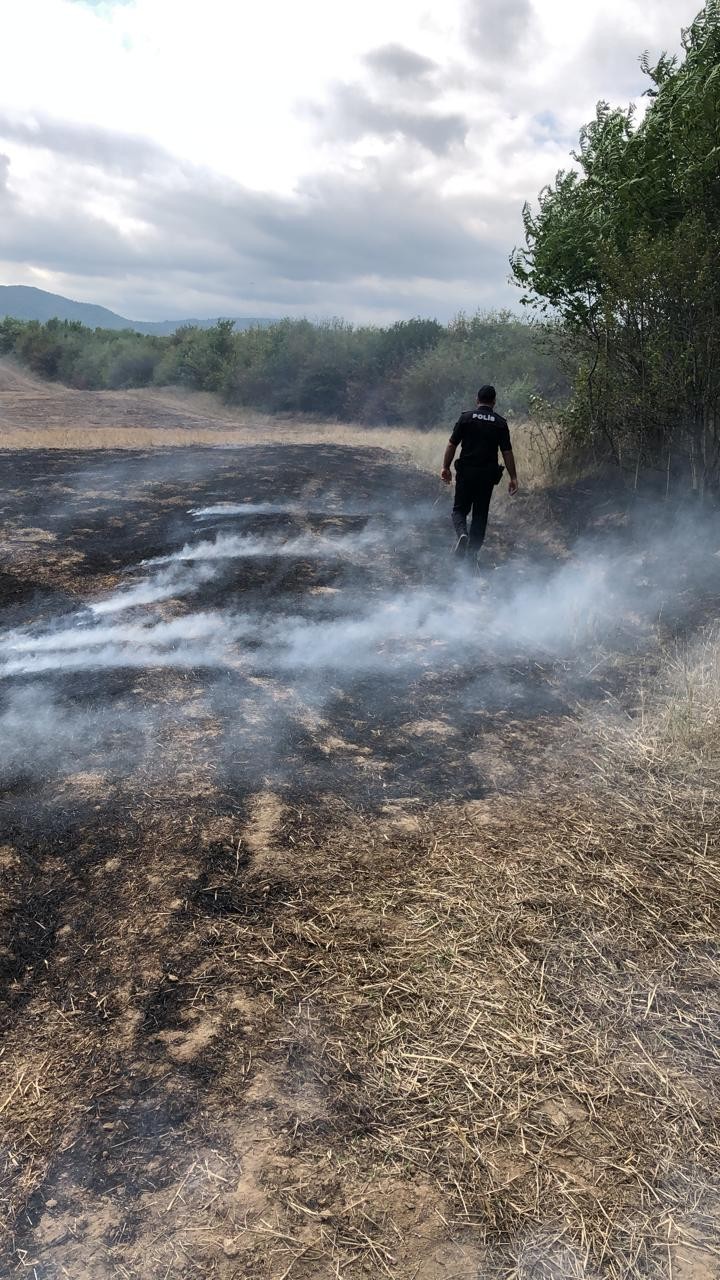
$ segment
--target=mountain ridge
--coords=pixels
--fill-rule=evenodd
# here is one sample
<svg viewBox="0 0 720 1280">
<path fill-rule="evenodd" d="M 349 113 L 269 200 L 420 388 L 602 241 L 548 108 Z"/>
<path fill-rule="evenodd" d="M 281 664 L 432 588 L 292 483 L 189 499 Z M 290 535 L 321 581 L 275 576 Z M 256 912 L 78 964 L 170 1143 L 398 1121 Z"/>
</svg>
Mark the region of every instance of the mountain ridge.
<svg viewBox="0 0 720 1280">
<path fill-rule="evenodd" d="M 159 321 L 135 321 L 124 317 L 101 305 L 76 301 L 32 286 L 16 285 L 0 285 L 0 320 L 9 317 L 24 321 L 36 320 L 42 323 L 54 318 L 71 321 L 78 321 L 92 328 L 103 328 L 115 330 L 129 329 L 148 335 L 166 336 L 185 326 L 207 328 L 217 323 L 218 318 L 208 319 L 193 318 Z M 266 318 L 254 317 L 226 317 L 233 320 L 236 329 L 246 329 L 252 327 L 264 327 L 274 322 Z"/>
</svg>

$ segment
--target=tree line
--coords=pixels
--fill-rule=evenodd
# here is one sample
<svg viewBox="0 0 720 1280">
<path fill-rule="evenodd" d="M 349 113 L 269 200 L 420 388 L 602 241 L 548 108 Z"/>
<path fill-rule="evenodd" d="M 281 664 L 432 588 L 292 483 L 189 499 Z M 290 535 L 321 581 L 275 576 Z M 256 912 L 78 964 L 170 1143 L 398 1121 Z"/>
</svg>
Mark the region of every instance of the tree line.
<svg viewBox="0 0 720 1280">
<path fill-rule="evenodd" d="M 525 246 L 510 259 L 517 282 L 525 289 L 524 302 L 542 315 L 558 318 L 578 368 L 573 397 L 562 417 L 567 441 L 614 460 L 632 479 L 655 471 L 663 484 L 689 484 L 700 493 L 720 483 L 720 0 L 710 0 L 683 36 L 683 60 L 663 56 L 652 66 L 645 54 L 640 63 L 648 81 L 646 109 L 638 121 L 634 112 L 599 103 L 595 119 L 581 131 L 575 169 L 560 172 L 554 183 L 540 193 L 538 208 L 525 207 Z"/>
<path fill-rule="evenodd" d="M 217 393 L 228 402 L 272 413 L 309 414 L 371 424 L 406 423 L 426 427 L 451 421 L 473 400 L 478 384 L 494 380 L 498 386 L 503 409 L 517 417 L 527 417 L 534 396 L 561 400 L 570 390 L 553 327 L 525 322 L 508 312 L 488 312 L 469 317 L 461 315 L 446 327 L 434 320 L 416 318 L 385 326 L 357 326 L 338 320 L 320 323 L 288 318 L 272 325 L 234 332 L 232 321 L 221 321 L 210 329 L 184 327 L 168 337 L 142 335 L 136 332 L 90 329 L 77 322 L 52 320 L 44 324 L 6 319 L 0 322 L 0 352 L 11 353 L 38 375 L 82 389 L 122 388 L 173 384 Z"/>
</svg>

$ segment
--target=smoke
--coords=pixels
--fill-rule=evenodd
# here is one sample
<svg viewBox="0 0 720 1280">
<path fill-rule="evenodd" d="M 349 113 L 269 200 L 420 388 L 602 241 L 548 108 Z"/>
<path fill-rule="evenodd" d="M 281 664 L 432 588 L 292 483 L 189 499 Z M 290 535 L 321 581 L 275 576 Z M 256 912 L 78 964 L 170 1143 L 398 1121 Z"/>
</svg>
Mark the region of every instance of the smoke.
<svg viewBox="0 0 720 1280">
<path fill-rule="evenodd" d="M 294 673 L 349 673 L 440 667 L 459 660 L 501 666 L 521 655 L 551 659 L 571 654 L 614 631 L 621 616 L 628 617 L 628 583 L 621 580 L 621 565 L 611 560 L 585 557 L 562 564 L 541 578 L 537 573 L 506 591 L 483 594 L 470 583 L 456 581 L 435 591 L 422 587 L 357 603 L 352 613 L 320 617 L 275 613 L 270 623 L 266 612 L 191 612 L 170 621 L 67 626 L 37 634 L 13 633 L 0 638 L 0 674 L 7 676 L 47 671 L 147 666 L 226 667 L 251 672 L 275 670 L 291 681 Z"/>
<path fill-rule="evenodd" d="M 429 685 L 418 685 L 424 674 L 461 676 L 474 713 L 498 705 L 497 689 L 504 690 L 509 704 L 536 694 L 518 667 L 536 660 L 561 689 L 604 663 L 603 653 L 646 642 L 660 610 L 682 601 L 683 581 L 669 566 L 682 564 L 696 582 L 707 568 L 698 564 L 693 530 L 651 536 L 644 549 L 617 542 L 578 543 L 564 561 L 538 563 L 511 557 L 481 581 L 457 571 L 448 561 L 424 559 L 426 546 L 415 549 L 413 528 L 421 524 L 417 512 L 402 543 L 404 562 L 399 570 L 393 548 L 399 524 L 397 507 L 384 525 L 378 520 L 355 533 L 317 534 L 307 531 L 292 537 L 222 534 L 187 541 L 179 550 L 143 563 L 146 575 L 72 615 L 0 634 L 0 727 L 43 761 L 81 759 L 83 740 L 89 753 L 106 751 L 112 769 L 115 743 L 101 716 L 73 720 L 58 693 L 65 677 L 112 671 L 196 671 L 198 696 L 210 698 L 220 734 L 245 756 L 262 739 L 264 751 L 290 756 L 289 725 L 302 726 L 304 709 L 323 716 L 326 707 L 352 704 L 358 681 L 367 680 L 363 705 L 379 726 L 390 723 L 393 698 L 406 718 L 422 703 L 426 720 L 439 710 Z M 247 556 L 281 562 L 291 556 L 363 566 L 337 590 L 299 595 L 289 608 L 276 593 L 277 575 L 266 575 L 257 594 L 239 594 L 237 580 L 224 574 L 223 562 Z M 196 508 L 193 515 L 274 510 L 288 505 L 245 503 Z M 213 609 L 188 609 L 187 597 L 213 583 Z M 166 715 L 158 703 L 142 706 L 143 730 Z M 25 724 L 35 697 L 39 708 L 37 726 Z M 152 684 L 128 696 L 151 697 Z M 12 681 L 35 680 L 21 693 Z"/>
<path fill-rule="evenodd" d="M 292 502 L 223 502 L 190 509 L 189 514 L 196 519 L 266 515 L 290 516 L 325 519 L 330 515 L 334 517 L 359 517 L 366 518 L 370 515 L 380 515 L 385 523 L 401 523 L 434 509 L 431 502 L 396 505 L 390 510 L 378 499 L 368 495 L 362 503 L 355 501 L 344 501 L 341 506 L 332 501 L 314 509 L 306 503 Z"/>
<path fill-rule="evenodd" d="M 172 644 L 179 640 L 194 639 L 213 634 L 222 620 L 221 614 L 199 614 L 165 623 L 149 624 L 131 624 L 90 628 L 71 628 L 35 637 L 10 638 L 3 641 L 3 647 L 15 653 L 73 650 L 113 643 L 133 645 L 156 644 L 162 647 Z"/>
<path fill-rule="evenodd" d="M 131 587 L 121 589 L 105 598 L 89 603 L 88 607 L 94 615 L 104 615 L 180 597 L 190 594 L 211 580 L 217 571 L 212 567 L 202 565 L 192 571 L 175 569 L 163 571 L 143 580 Z"/>
<path fill-rule="evenodd" d="M 245 536 L 221 534 L 211 541 L 205 540 L 195 543 L 187 543 L 177 552 L 143 562 L 149 565 L 160 565 L 178 562 L 190 562 L 261 557 L 275 557 L 352 558 L 368 551 L 383 541 L 383 530 L 366 528 L 362 533 L 329 537 L 323 535 L 308 533 L 286 540 L 262 538 L 250 535 Z"/>
<path fill-rule="evenodd" d="M 168 622 L 93 626 L 75 626 L 33 636 L 10 635 L 0 639 L 0 666 L 0 673 L 7 676 L 57 670 L 87 670 L 105 667 L 210 666 L 223 664 L 226 644 L 241 633 L 243 623 L 230 621 L 220 613 L 207 612 L 191 614 Z"/>
<path fill-rule="evenodd" d="M 98 670 L 104 668 L 119 669 L 165 667 L 198 668 L 221 665 L 223 658 L 222 649 L 213 644 L 199 646 L 177 641 L 171 648 L 150 645 L 146 646 L 109 643 L 97 648 L 79 649 L 69 653 L 47 652 L 7 661 L 0 667 L 0 673 L 4 676 L 35 674 L 60 671 L 69 672 Z"/>
<path fill-rule="evenodd" d="M 10 692 L 0 716 L 0 777 L 5 781 L 19 774 L 43 780 L 59 771 L 68 774 L 85 769 L 90 763 L 103 769 L 111 766 L 113 779 L 132 771 L 139 762 L 155 755 L 159 722 L 158 713 L 101 704 L 93 708 L 73 706 L 43 685 L 29 684 Z"/>
<path fill-rule="evenodd" d="M 236 516 L 300 514 L 307 516 L 307 509 L 291 503 L 280 504 L 263 502 L 259 503 L 246 502 L 237 504 L 229 503 L 220 503 L 190 510 L 189 514 L 199 519 L 221 516 L 231 517 Z"/>
<path fill-rule="evenodd" d="M 277 661 L 286 669 L 380 670 L 410 665 L 437 666 L 460 659 L 491 660 L 499 665 L 516 658 L 519 652 L 533 657 L 568 653 L 614 623 L 609 586 L 611 575 L 608 565 L 601 561 L 564 565 L 541 582 L 533 581 L 514 589 L 502 599 L 484 597 L 457 583 L 434 594 L 425 588 L 391 596 L 352 616 L 330 621 L 284 620 Z"/>
</svg>

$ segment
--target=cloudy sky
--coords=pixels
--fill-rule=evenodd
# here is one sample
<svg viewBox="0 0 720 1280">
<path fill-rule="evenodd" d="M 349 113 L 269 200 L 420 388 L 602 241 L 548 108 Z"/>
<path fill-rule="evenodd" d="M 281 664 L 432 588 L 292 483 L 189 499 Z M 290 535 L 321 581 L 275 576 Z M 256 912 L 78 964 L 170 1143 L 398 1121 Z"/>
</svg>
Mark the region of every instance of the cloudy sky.
<svg viewBox="0 0 720 1280">
<path fill-rule="evenodd" d="M 508 282 L 507 255 L 521 237 L 520 209 L 567 161 L 579 129 L 601 97 L 623 104 L 643 93 L 639 54 L 680 47 L 680 30 L 700 9 L 700 0 L 368 0 L 353 4 L 324 0 L 4 0 L 0 80 L 0 283 L 29 284 L 111 307 L 132 319 L 226 315 L 337 315 L 378 322 L 419 314 L 448 318 L 461 309 L 517 304 L 517 292 Z"/>
</svg>

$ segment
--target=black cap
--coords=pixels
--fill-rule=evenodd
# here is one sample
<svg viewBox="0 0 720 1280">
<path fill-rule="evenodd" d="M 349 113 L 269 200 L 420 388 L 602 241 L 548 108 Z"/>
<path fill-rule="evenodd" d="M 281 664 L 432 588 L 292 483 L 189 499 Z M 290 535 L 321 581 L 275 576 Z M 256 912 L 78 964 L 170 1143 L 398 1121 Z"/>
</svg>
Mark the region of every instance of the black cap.
<svg viewBox="0 0 720 1280">
<path fill-rule="evenodd" d="M 494 386 L 490 384 L 485 384 L 478 389 L 477 398 L 479 402 L 488 403 L 493 403 L 496 399 L 496 391 Z"/>
</svg>

